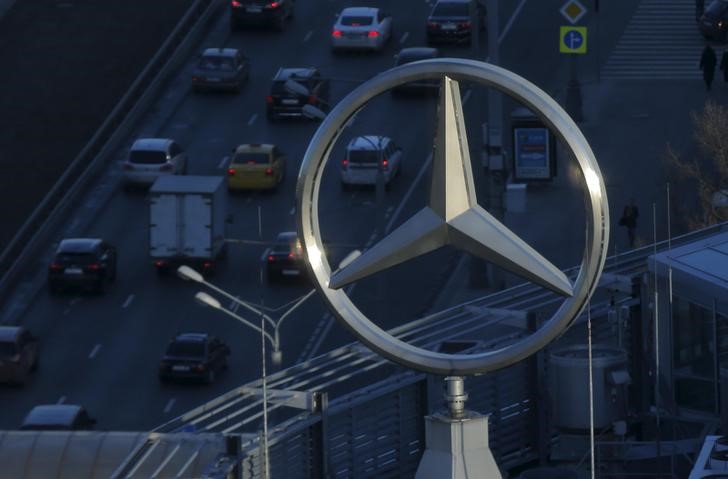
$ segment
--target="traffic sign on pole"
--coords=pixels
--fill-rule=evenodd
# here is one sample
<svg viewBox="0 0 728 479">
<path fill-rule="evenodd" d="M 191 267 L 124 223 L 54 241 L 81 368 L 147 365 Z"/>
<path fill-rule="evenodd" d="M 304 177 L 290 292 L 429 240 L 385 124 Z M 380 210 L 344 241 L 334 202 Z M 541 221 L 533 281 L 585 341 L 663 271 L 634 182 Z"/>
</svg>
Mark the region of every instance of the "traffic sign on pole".
<svg viewBox="0 0 728 479">
<path fill-rule="evenodd" d="M 587 52 L 587 27 L 561 26 L 560 29 L 560 35 L 559 50 L 561 53 L 584 54 Z"/>
<path fill-rule="evenodd" d="M 560 10 L 561 14 L 573 25 L 577 23 L 587 12 L 586 8 L 577 0 L 568 0 L 562 7 Z"/>
</svg>

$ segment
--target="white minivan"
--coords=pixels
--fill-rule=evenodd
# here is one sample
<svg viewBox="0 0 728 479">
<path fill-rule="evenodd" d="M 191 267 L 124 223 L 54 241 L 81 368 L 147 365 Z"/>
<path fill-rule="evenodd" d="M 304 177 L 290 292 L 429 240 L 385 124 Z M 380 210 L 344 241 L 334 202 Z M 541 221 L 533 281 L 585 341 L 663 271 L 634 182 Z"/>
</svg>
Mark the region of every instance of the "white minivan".
<svg viewBox="0 0 728 479">
<path fill-rule="evenodd" d="M 401 172 L 402 150 L 389 137 L 368 135 L 353 138 L 349 143 L 346 149 L 346 155 L 341 166 L 341 183 L 344 191 L 353 185 L 363 185 L 376 186 L 379 165 L 381 165 L 382 177 L 384 186 L 389 188 L 391 181 Z"/>
</svg>

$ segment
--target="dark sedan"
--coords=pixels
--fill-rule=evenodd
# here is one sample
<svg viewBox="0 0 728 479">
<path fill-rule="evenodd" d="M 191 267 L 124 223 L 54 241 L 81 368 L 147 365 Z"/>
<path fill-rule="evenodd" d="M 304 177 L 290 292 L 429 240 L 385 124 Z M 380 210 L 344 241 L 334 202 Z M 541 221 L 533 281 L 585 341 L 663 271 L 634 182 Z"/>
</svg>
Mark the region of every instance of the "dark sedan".
<svg viewBox="0 0 728 479">
<path fill-rule="evenodd" d="M 228 357 L 230 353 L 230 348 L 217 338 L 206 333 L 182 333 L 170 342 L 159 366 L 159 376 L 161 381 L 192 379 L 202 380 L 208 384 L 213 382 L 217 373 L 228 369 Z"/>
<path fill-rule="evenodd" d="M 51 293 L 57 293 L 60 289 L 76 287 L 83 289 L 92 289 L 100 293 L 104 292 L 106 285 L 114 280 L 116 276 L 117 262 L 116 249 L 104 240 L 96 238 L 76 238 L 62 240 L 48 269 L 48 285 Z"/>
<path fill-rule="evenodd" d="M 703 36 L 708 39 L 712 39 L 722 41 L 728 40 L 728 0 L 713 0 L 705 10 L 699 21 L 699 28 Z"/>
<path fill-rule="evenodd" d="M 301 277 L 305 274 L 305 269 L 302 246 L 295 232 L 282 232 L 278 236 L 274 244 L 268 251 L 266 258 L 266 263 L 267 277 L 269 281 L 283 277 L 292 277 L 296 278 Z"/>
<path fill-rule="evenodd" d="M 197 65 L 193 71 L 192 84 L 195 91 L 210 90 L 228 90 L 239 92 L 243 83 L 248 80 L 250 72 L 249 61 L 237 49 L 229 48 L 208 48 L 202 54 Z"/>
<path fill-rule="evenodd" d="M 471 39 L 471 34 L 472 28 L 470 12 L 470 0 L 439 0 L 433 8 L 427 20 L 426 35 L 428 43 L 444 42 L 469 44 Z"/>
</svg>

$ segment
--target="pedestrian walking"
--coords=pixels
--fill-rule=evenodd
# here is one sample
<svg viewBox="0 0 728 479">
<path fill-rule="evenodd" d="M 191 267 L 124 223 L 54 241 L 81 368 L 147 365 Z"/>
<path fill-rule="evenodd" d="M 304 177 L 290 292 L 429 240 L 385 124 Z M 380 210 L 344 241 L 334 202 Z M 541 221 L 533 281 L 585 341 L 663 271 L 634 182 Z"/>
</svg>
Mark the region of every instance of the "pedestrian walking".
<svg viewBox="0 0 728 479">
<path fill-rule="evenodd" d="M 724 81 L 728 83 L 728 51 L 724 51 L 722 55 L 721 61 L 719 67 L 723 74 Z"/>
<path fill-rule="evenodd" d="M 709 92 L 711 90 L 711 86 L 714 76 L 717 60 L 715 52 L 707 43 L 702 53 L 699 67 L 703 72 L 703 78 L 706 85 L 706 88 Z"/>
<path fill-rule="evenodd" d="M 627 229 L 628 238 L 630 247 L 633 248 L 635 243 L 635 233 L 639 212 L 633 197 L 624 209 L 622 216 L 619 221 L 619 226 L 625 226 Z"/>
</svg>

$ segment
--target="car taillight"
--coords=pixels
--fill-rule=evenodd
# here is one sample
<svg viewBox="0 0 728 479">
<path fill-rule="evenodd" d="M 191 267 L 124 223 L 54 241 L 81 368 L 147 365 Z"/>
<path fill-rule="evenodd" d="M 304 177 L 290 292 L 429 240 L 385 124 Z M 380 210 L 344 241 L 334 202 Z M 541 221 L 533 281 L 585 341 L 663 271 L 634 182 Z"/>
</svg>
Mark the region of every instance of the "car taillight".
<svg viewBox="0 0 728 479">
<path fill-rule="evenodd" d="M 265 174 L 269 176 L 273 174 L 273 169 L 269 167 L 265 169 Z"/>
<path fill-rule="evenodd" d="M 227 171 L 229 176 L 234 176 L 236 174 L 236 170 L 232 168 L 229 168 Z"/>
<path fill-rule="evenodd" d="M 265 99 L 267 104 L 272 104 L 273 102 L 273 97 L 271 95 L 267 95 Z"/>
<path fill-rule="evenodd" d="M 342 36 L 342 31 L 338 30 L 333 30 L 332 35 L 335 38 L 341 38 Z"/>
<path fill-rule="evenodd" d="M 202 265 L 203 269 L 211 269 L 213 265 L 212 262 L 208 261 L 204 261 Z"/>
<path fill-rule="evenodd" d="M 344 169 L 348 168 L 348 165 L 349 163 L 347 159 L 344 159 L 342 162 L 342 166 Z"/>
<path fill-rule="evenodd" d="M 439 28 L 439 24 L 435 22 L 428 22 L 427 25 L 427 27 L 431 29 L 435 29 Z"/>
<path fill-rule="evenodd" d="M 159 168 L 160 171 L 171 171 L 174 169 L 174 165 L 171 163 L 163 163 Z"/>
<path fill-rule="evenodd" d="M 158 268 L 162 268 L 166 266 L 166 262 L 162 260 L 157 260 L 153 262 L 154 266 Z"/>
<path fill-rule="evenodd" d="M 58 263 L 52 263 L 49 265 L 49 269 L 53 271 L 59 271 L 64 269 L 63 265 Z"/>
<path fill-rule="evenodd" d="M 368 33 L 368 37 L 371 38 L 375 38 L 379 36 L 379 32 L 377 31 L 369 31 Z"/>
<path fill-rule="evenodd" d="M 265 6 L 265 8 L 274 9 L 279 7 L 281 3 L 277 1 L 275 1 Z"/>
<path fill-rule="evenodd" d="M 125 162 L 122 167 L 124 169 L 122 170 L 130 171 L 135 169 L 133 165 L 131 163 Z"/>
<path fill-rule="evenodd" d="M 387 168 L 389 164 L 388 160 L 387 159 L 383 159 L 382 162 L 382 167 Z"/>
<path fill-rule="evenodd" d="M 272 255 L 268 255 L 267 260 L 269 262 L 273 262 L 275 261 L 275 257 Z"/>
<path fill-rule="evenodd" d="M 101 265 L 97 263 L 91 263 L 85 267 L 86 270 L 91 271 L 98 271 L 101 269 Z"/>
<path fill-rule="evenodd" d="M 288 257 L 290 259 L 295 259 L 296 256 L 295 253 L 291 252 L 289 252 Z"/>
<path fill-rule="evenodd" d="M 199 365 L 195 365 L 194 368 L 195 371 L 201 372 L 205 370 L 205 368 L 204 364 L 197 364 Z"/>
<path fill-rule="evenodd" d="M 231 5 L 233 7 L 237 8 L 242 7 L 242 3 L 236 0 L 232 0 Z"/>
<path fill-rule="evenodd" d="M 316 96 L 312 95 L 310 95 L 307 100 L 308 103 L 313 105 L 314 104 L 315 104 L 317 100 Z"/>
<path fill-rule="evenodd" d="M 470 28 L 471 24 L 470 21 L 468 21 L 464 22 L 458 23 L 458 27 L 461 28 Z"/>
<path fill-rule="evenodd" d="M 193 76 L 192 79 L 193 82 L 197 82 L 201 80 L 201 78 L 197 76 Z"/>
</svg>

